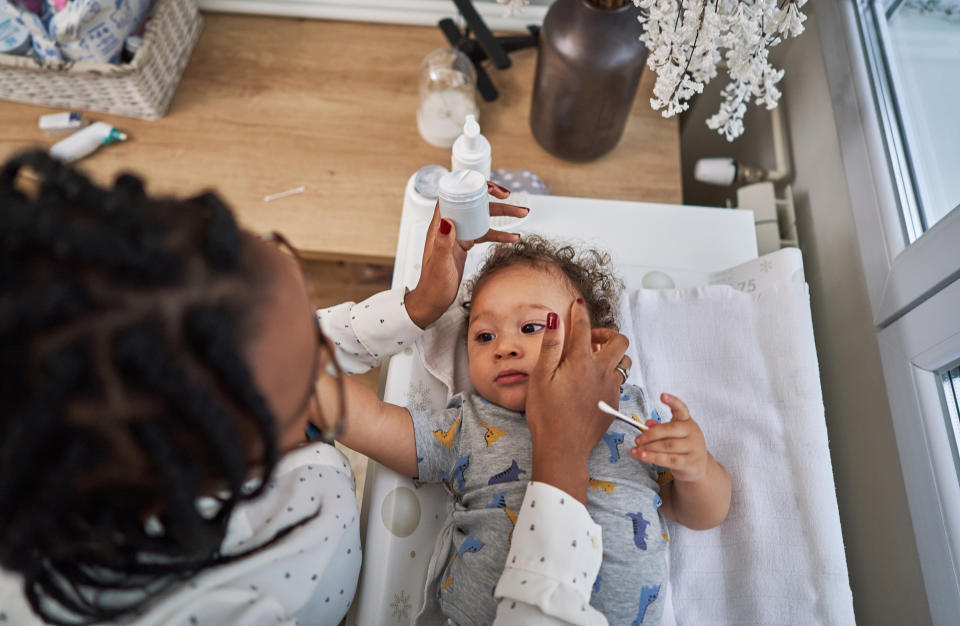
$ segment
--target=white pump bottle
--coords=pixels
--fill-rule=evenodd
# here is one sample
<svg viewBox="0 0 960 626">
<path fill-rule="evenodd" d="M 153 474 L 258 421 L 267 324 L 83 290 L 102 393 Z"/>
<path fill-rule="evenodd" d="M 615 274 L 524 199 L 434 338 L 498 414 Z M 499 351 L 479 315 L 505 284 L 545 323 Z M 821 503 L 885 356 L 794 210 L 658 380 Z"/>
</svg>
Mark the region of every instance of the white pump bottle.
<svg viewBox="0 0 960 626">
<path fill-rule="evenodd" d="M 453 144 L 451 163 L 453 171 L 468 169 L 481 172 L 488 181 L 491 173 L 491 147 L 489 142 L 480 132 L 480 127 L 474 115 L 467 114 L 462 133 Z"/>
</svg>

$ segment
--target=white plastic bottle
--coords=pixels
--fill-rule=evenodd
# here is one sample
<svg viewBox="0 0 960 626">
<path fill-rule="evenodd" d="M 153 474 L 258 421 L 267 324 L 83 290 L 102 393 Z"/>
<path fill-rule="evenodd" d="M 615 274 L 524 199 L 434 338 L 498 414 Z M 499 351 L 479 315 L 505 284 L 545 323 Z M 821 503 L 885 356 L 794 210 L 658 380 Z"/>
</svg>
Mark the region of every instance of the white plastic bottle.
<svg viewBox="0 0 960 626">
<path fill-rule="evenodd" d="M 451 170 L 455 171 L 468 169 L 480 172 L 484 176 L 485 180 L 489 180 L 491 172 L 491 147 L 489 142 L 480 132 L 480 127 L 474 115 L 467 114 L 462 133 L 456 140 L 453 145 L 451 163 Z"/>
<path fill-rule="evenodd" d="M 76 132 L 53 145 L 49 151 L 50 156 L 68 163 L 78 160 L 92 153 L 102 146 L 108 144 L 126 140 L 128 136 L 105 122 L 97 122 Z"/>
</svg>

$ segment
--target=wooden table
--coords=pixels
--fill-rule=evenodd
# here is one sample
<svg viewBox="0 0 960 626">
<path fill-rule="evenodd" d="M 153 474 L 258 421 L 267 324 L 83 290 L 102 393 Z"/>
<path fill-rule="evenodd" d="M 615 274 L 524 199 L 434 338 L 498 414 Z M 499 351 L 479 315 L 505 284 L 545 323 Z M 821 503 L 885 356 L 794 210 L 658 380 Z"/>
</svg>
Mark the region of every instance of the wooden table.
<svg viewBox="0 0 960 626">
<path fill-rule="evenodd" d="M 92 113 L 88 117 L 108 121 L 132 136 L 130 142 L 106 147 L 82 162 L 83 169 L 105 183 L 123 169 L 144 174 L 150 193 L 192 194 L 206 188 L 216 189 L 237 212 L 242 223 L 256 231 L 277 230 L 286 234 L 308 257 L 393 263 L 404 189 L 408 176 L 427 163 L 449 164 L 449 150 L 431 147 L 418 136 L 417 125 L 419 63 L 428 52 L 446 44 L 438 28 L 360 23 L 206 14 L 206 26 L 165 119 L 150 122 Z M 623 137 L 614 151 L 589 164 L 568 163 L 549 154 L 534 141 L 528 121 L 536 51 L 515 52 L 511 69 L 489 71 L 502 96 L 495 102 L 479 104 L 482 130 L 492 143 L 494 169 L 530 169 L 539 175 L 555 194 L 670 203 L 681 203 L 679 136 L 675 119 L 665 120 L 648 105 L 654 77 L 647 69 Z M 52 109 L 0 101 L 0 160 L 32 145 L 50 146 L 55 140 L 37 129 L 37 118 Z M 305 184 L 307 192 L 265 204 L 263 196 Z"/>
</svg>

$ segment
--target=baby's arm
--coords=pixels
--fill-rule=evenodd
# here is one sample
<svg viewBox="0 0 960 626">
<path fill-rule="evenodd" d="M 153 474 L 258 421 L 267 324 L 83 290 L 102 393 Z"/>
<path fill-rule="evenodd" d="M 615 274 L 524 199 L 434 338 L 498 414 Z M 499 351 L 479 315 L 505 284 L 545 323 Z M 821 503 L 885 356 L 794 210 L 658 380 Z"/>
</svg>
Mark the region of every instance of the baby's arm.
<svg viewBox="0 0 960 626">
<path fill-rule="evenodd" d="M 662 508 L 665 515 L 687 527 L 696 530 L 706 530 L 714 527 L 725 521 L 730 504 L 730 478 L 724 467 L 710 456 L 706 473 L 701 479 L 693 481 L 682 481 L 674 476 L 674 480 L 663 485 L 661 489 Z"/>
<path fill-rule="evenodd" d="M 344 432 L 337 440 L 350 448 L 364 454 L 404 476 L 414 477 L 418 476 L 418 469 L 414 427 L 410 413 L 406 408 L 381 401 L 372 390 L 347 376 L 344 380 L 346 415 Z"/>
<path fill-rule="evenodd" d="M 699 427 L 691 418 L 685 404 L 674 396 L 662 393 L 661 400 L 672 409 L 672 419 L 669 423 L 659 424 L 652 420 L 647 422 L 651 429 L 636 438 L 636 447 L 631 449 L 631 455 L 646 462 L 668 468 L 675 479 L 661 487 L 662 511 L 665 515 L 691 529 L 700 530 L 712 528 L 723 522 L 729 510 L 731 495 L 731 484 L 729 474 L 706 449 L 704 437 Z"/>
</svg>

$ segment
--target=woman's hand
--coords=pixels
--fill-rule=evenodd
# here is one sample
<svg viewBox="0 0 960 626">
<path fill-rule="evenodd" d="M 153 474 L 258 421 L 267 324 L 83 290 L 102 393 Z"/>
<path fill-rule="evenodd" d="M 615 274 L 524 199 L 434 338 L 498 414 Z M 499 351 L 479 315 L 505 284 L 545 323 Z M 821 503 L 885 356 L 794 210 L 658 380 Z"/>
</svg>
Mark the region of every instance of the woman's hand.
<svg viewBox="0 0 960 626">
<path fill-rule="evenodd" d="M 615 368 L 625 353 L 629 342 L 625 336 L 611 329 L 591 329 L 586 305 L 579 298 L 572 305 L 570 331 L 565 329 L 560 318 L 554 313 L 549 314 L 538 362 L 530 376 L 526 405 L 526 419 L 533 441 L 533 458 L 532 479 L 552 485 L 565 491 L 582 502 L 586 501 L 589 455 L 609 426 L 613 418 L 598 409 L 598 401 L 616 402 L 622 378 Z M 599 345 L 595 350 L 590 344 Z"/>
<path fill-rule="evenodd" d="M 422 259 L 420 279 L 416 288 L 406 294 L 405 305 L 411 320 L 421 328 L 425 328 L 438 319 L 449 307 L 456 297 L 462 277 L 467 253 L 474 244 L 487 241 L 500 242 L 512 242 L 519 239 L 519 235 L 491 229 L 482 237 L 473 241 L 457 241 L 455 227 L 450 220 L 441 219 L 437 203 L 427 234 Z M 499 202 L 490 202 L 490 216 L 501 216 L 524 217 L 529 213 L 529 209 Z M 488 192 L 496 198 L 503 199 L 509 196 L 509 190 L 488 181 Z"/>
</svg>

